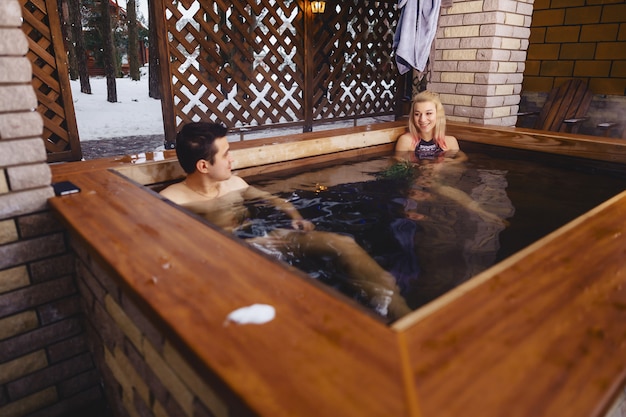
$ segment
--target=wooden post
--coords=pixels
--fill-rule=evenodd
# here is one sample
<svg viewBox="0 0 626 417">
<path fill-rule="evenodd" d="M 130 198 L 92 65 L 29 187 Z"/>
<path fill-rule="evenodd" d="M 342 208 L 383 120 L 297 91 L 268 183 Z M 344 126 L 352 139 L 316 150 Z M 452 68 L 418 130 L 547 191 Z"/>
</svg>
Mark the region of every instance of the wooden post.
<svg viewBox="0 0 626 417">
<path fill-rule="evenodd" d="M 165 139 L 164 144 L 166 149 L 173 149 L 175 146 L 176 130 L 176 123 L 174 107 L 174 99 L 170 66 L 169 51 L 167 42 L 168 38 L 168 34 L 166 20 L 166 11 L 162 0 L 151 0 L 149 4 L 151 16 L 154 16 L 154 22 L 156 35 L 158 47 L 158 56 L 161 90 L 161 101 L 164 127 Z"/>
<path fill-rule="evenodd" d="M 313 90 L 314 66 L 313 59 L 315 55 L 313 51 L 314 44 L 311 38 L 311 34 L 313 27 L 313 16 L 309 0 L 303 0 L 302 4 L 302 8 L 304 15 L 303 26 L 304 30 L 303 43 L 304 77 L 303 99 L 304 117 L 303 132 L 311 132 L 313 123 Z"/>
</svg>

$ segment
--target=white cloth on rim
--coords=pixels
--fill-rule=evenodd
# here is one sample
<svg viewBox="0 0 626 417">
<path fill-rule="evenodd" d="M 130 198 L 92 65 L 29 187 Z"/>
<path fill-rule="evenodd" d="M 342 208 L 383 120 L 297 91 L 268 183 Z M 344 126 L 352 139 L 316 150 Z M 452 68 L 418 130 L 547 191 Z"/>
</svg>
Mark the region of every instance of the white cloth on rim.
<svg viewBox="0 0 626 417">
<path fill-rule="evenodd" d="M 401 10 L 400 16 L 394 37 L 394 42 L 393 46 L 396 54 L 396 61 L 400 74 L 403 74 L 414 68 L 422 72 L 426 67 L 431 51 L 431 47 L 436 35 L 441 4 L 441 0 L 398 0 L 398 6 Z"/>
</svg>

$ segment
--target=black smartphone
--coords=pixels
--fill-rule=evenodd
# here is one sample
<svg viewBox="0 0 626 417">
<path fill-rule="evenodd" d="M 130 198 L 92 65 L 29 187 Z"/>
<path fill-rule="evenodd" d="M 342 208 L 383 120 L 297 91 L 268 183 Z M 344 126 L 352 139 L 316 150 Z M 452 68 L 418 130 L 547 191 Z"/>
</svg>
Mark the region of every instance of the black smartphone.
<svg viewBox="0 0 626 417">
<path fill-rule="evenodd" d="M 56 183 L 52 184 L 55 194 L 55 195 L 59 196 L 71 194 L 81 192 L 80 188 L 73 183 L 69 181 L 63 181 Z"/>
</svg>

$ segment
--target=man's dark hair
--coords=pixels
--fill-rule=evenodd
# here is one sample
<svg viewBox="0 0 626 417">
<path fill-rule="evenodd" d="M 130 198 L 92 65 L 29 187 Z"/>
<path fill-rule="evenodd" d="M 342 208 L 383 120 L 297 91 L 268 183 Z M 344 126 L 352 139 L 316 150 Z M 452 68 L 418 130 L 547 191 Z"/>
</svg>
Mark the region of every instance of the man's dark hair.
<svg viewBox="0 0 626 417">
<path fill-rule="evenodd" d="M 221 124 L 216 123 L 196 122 L 185 124 L 178 133 L 176 139 L 176 152 L 180 165 L 187 174 L 193 173 L 196 169 L 196 163 L 203 159 L 209 161 L 210 165 L 214 163 L 214 159 L 217 149 L 214 143 L 215 140 L 226 136 L 228 129 Z"/>
</svg>

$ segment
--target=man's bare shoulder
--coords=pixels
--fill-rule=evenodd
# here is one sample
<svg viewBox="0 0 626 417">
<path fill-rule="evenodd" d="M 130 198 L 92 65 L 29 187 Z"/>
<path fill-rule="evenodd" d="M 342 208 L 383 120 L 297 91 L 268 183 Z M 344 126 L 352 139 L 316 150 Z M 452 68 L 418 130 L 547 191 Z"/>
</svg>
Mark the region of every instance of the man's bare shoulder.
<svg viewBox="0 0 626 417">
<path fill-rule="evenodd" d="M 233 191 L 248 187 L 249 185 L 244 179 L 236 175 L 232 175 L 229 179 L 225 181 L 224 185 L 226 186 L 228 192 L 229 191 Z"/>
<path fill-rule="evenodd" d="M 159 194 L 175 203 L 179 204 L 183 204 L 189 200 L 189 191 L 185 185 L 181 182 L 170 185 L 162 190 Z"/>
</svg>

